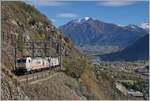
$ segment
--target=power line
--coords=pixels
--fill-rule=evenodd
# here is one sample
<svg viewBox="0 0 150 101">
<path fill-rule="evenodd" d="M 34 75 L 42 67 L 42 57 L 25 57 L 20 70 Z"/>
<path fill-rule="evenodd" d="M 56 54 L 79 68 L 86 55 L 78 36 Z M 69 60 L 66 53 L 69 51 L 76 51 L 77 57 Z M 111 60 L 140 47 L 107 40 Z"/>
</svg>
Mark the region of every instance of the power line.
<svg viewBox="0 0 150 101">
<path fill-rule="evenodd" d="M 28 41 L 24 41 L 22 40 L 24 45 L 28 45 L 24 47 L 22 45 L 22 47 L 18 47 L 18 44 L 21 44 L 19 43 L 15 43 L 14 53 L 15 55 L 14 54 L 15 61 L 15 65 L 13 69 L 16 70 L 17 66 L 16 67 L 16 62 L 18 58 L 18 50 L 21 48 L 22 52 L 24 52 L 24 50 L 28 52 L 25 54 L 25 52 L 21 58 L 22 58 L 26 57 L 25 58 L 30 56 L 31 58 L 40 57 L 44 57 L 42 56 L 38 54 L 40 53 L 42 52 L 40 52 L 37 54 L 39 55 L 35 54 L 36 49 L 37 50 L 43 50 L 44 56 L 46 57 L 50 57 L 53 55 L 50 55 L 50 51 L 49 50 L 53 48 L 55 48 L 56 52 L 57 55 L 55 56 L 58 56 L 60 64 L 60 68 L 62 68 L 62 54 L 61 50 L 62 44 L 61 46 L 61 41 L 52 40 L 48 41 L 43 40 L 37 41 L 33 40 L 29 41 L 28 39 Z M 52 48 L 50 47 L 47 46 L 52 46 Z"/>
</svg>

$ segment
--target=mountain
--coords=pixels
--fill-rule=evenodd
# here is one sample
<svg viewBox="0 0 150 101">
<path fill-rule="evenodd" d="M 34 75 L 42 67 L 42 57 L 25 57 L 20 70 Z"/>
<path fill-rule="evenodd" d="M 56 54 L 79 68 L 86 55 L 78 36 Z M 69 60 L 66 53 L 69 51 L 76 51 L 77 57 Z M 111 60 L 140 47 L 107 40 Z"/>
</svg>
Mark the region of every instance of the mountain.
<svg viewBox="0 0 150 101">
<path fill-rule="evenodd" d="M 1 4 L 1 47 L 2 51 L 1 52 L 2 56 L 1 69 L 2 69 L 1 76 L 2 80 L 1 81 L 1 99 L 4 100 L 56 100 L 60 99 L 65 100 L 102 99 L 112 99 L 113 92 L 110 91 L 113 89 L 111 81 L 105 78 L 105 74 L 100 74 L 99 77 L 100 77 L 98 82 L 97 76 L 91 65 L 86 57 L 81 54 L 74 46 L 67 36 L 65 38 L 64 34 L 59 31 L 51 22 L 46 16 L 41 13 L 34 7 L 23 2 L 19 1 L 2 1 Z M 55 71 L 54 69 L 53 74 L 43 78 L 39 78 L 38 82 L 33 84 L 26 83 L 22 83 L 19 81 L 19 77 L 15 75 L 12 71 L 14 67 L 14 63 L 15 59 L 14 54 L 14 47 L 15 49 L 14 42 L 20 47 L 17 51 L 18 56 L 22 57 L 31 50 L 30 49 L 26 50 L 22 50 L 22 47 L 25 47 L 26 45 L 23 40 L 30 41 L 35 40 L 33 41 L 45 40 L 49 41 L 51 39 L 55 41 L 59 40 L 62 44 L 63 48 L 62 56 L 63 70 Z M 53 56 L 57 48 L 50 47 L 54 44 L 48 46 L 49 50 L 48 50 Z M 37 44 L 36 47 L 41 45 L 42 44 Z M 38 54 L 44 51 L 39 51 Z"/>
<path fill-rule="evenodd" d="M 114 25 L 116 24 L 107 23 L 97 20 L 93 19 L 89 17 L 86 17 L 82 19 L 75 19 L 59 27 L 60 31 L 62 31 L 66 36 L 70 37 L 73 42 L 79 47 L 79 49 L 86 51 L 97 51 L 104 52 L 104 53 L 109 50 L 111 51 L 109 52 L 117 51 L 124 48 L 129 45 L 133 43 L 138 39 L 147 34 L 147 31 L 135 25 L 124 26 Z M 96 47 L 98 48 L 95 48 Z"/>
<path fill-rule="evenodd" d="M 144 29 L 149 32 L 149 23 L 147 22 L 143 22 L 145 23 L 141 23 L 140 27 Z"/>
<path fill-rule="evenodd" d="M 114 61 L 123 60 L 128 61 L 143 60 L 148 60 L 149 58 L 149 35 L 145 35 L 145 36 L 136 41 L 135 43 L 129 46 L 123 50 L 119 52 L 109 54 L 103 55 L 100 56 L 100 59 L 105 60 Z"/>
<path fill-rule="evenodd" d="M 139 26 L 130 24 L 128 26 L 124 26 L 124 28 L 128 29 L 128 30 L 140 32 L 144 32 L 145 28 L 143 26 L 143 28 Z"/>
</svg>

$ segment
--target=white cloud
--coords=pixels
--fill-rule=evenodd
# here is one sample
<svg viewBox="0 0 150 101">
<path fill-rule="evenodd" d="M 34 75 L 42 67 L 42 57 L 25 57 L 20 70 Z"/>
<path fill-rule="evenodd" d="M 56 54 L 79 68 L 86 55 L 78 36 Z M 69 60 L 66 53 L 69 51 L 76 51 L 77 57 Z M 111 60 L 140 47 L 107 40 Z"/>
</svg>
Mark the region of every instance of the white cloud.
<svg viewBox="0 0 150 101">
<path fill-rule="evenodd" d="M 35 5 L 35 0 L 22 0 L 28 4 L 33 5 Z"/>
<path fill-rule="evenodd" d="M 59 1 L 53 0 L 23 0 L 26 2 L 32 5 L 39 6 L 59 6 L 68 5 L 68 2 Z"/>
<path fill-rule="evenodd" d="M 54 19 L 49 19 L 53 22 L 56 22 L 56 20 Z"/>
<path fill-rule="evenodd" d="M 62 13 L 57 15 L 58 17 L 67 18 L 71 18 L 78 17 L 78 14 L 72 13 Z"/>
<path fill-rule="evenodd" d="M 136 0 L 104 0 L 106 1 L 101 1 L 97 4 L 104 6 L 108 6 L 117 7 L 130 5 L 134 4 L 134 3 L 138 1 Z"/>
</svg>

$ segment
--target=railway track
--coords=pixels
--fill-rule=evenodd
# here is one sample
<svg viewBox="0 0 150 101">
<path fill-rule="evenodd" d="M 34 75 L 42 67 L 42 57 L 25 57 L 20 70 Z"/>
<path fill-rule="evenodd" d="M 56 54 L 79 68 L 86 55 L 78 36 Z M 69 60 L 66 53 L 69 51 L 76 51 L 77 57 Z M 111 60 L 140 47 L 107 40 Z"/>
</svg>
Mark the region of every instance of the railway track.
<svg viewBox="0 0 150 101">
<path fill-rule="evenodd" d="M 39 80 L 40 79 L 42 79 L 50 76 L 54 74 L 58 71 L 59 68 L 54 68 L 56 69 L 42 71 L 40 72 L 35 73 L 21 76 L 18 76 L 18 79 L 20 83 L 28 83 Z"/>
<path fill-rule="evenodd" d="M 60 73 L 57 73 L 59 72 L 55 73 L 51 75 L 50 75 L 47 77 L 40 79 L 39 79 L 35 81 L 30 82 L 29 84 L 31 84 L 42 83 L 42 81 L 45 81 L 50 79 L 54 77 Z"/>
</svg>

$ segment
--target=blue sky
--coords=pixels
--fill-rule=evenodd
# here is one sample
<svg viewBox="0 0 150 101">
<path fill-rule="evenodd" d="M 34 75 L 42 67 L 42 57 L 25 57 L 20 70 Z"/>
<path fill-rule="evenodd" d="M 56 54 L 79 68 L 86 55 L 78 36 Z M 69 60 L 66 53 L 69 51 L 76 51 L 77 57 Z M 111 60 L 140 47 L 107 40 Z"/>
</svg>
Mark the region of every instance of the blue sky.
<svg viewBox="0 0 150 101">
<path fill-rule="evenodd" d="M 46 1 L 38 0 L 34 1 L 32 0 L 32 4 L 34 4 L 34 6 L 51 20 L 54 25 L 58 27 L 59 26 L 64 24 L 73 19 L 81 18 L 86 17 L 91 17 L 98 20 L 110 23 L 114 23 L 119 25 L 123 25 L 134 24 L 138 25 L 143 22 L 148 22 L 149 16 L 148 9 L 149 9 L 148 5 L 148 1 L 133 1 L 135 0 L 129 1 L 122 0 L 118 1 L 114 0 L 104 1 L 56 1 Z"/>
</svg>

